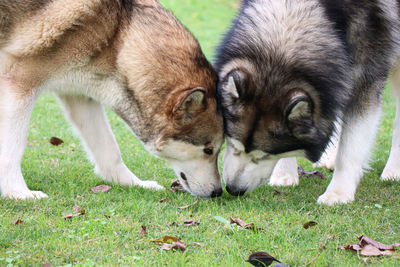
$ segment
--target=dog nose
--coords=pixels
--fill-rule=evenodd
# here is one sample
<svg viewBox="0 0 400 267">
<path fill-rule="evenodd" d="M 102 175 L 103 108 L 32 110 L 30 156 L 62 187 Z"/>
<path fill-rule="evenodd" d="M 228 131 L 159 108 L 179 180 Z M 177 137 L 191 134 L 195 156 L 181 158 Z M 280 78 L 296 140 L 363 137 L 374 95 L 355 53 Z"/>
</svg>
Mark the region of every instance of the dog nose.
<svg viewBox="0 0 400 267">
<path fill-rule="evenodd" d="M 228 193 L 234 196 L 241 196 L 245 194 L 246 190 L 238 190 L 236 187 L 226 186 L 226 189 Z"/>
<path fill-rule="evenodd" d="M 218 188 L 220 189 L 217 189 L 212 192 L 210 197 L 212 198 L 219 197 L 221 196 L 223 192 L 222 188 Z"/>
</svg>

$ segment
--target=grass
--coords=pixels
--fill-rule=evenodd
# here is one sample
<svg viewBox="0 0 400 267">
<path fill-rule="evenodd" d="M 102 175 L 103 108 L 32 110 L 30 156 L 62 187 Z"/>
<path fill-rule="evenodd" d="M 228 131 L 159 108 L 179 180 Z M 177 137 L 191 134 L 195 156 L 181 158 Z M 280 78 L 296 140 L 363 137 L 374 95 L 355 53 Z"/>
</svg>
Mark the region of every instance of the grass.
<svg viewBox="0 0 400 267">
<path fill-rule="evenodd" d="M 115 186 L 108 193 L 92 194 L 89 188 L 104 183 L 93 172 L 93 167 L 88 161 L 79 141 L 64 118 L 54 97 L 50 95 L 42 95 L 35 108 L 28 138 L 32 145 L 26 149 L 22 167 L 23 174 L 30 188 L 43 191 L 49 195 L 49 199 L 25 202 L 0 199 L 0 266 L 40 266 L 47 263 L 58 266 L 250 266 L 245 260 L 252 251 L 265 250 L 290 266 L 304 265 L 319 255 L 312 266 L 364 266 L 364 262 L 351 252 L 337 250 L 338 246 L 356 242 L 356 235 L 363 234 L 385 243 L 400 242 L 400 183 L 379 181 L 379 176 L 385 164 L 390 147 L 394 105 L 389 93 L 385 91 L 384 102 L 384 113 L 371 166 L 372 170 L 365 175 L 357 193 L 355 203 L 332 207 L 316 205 L 316 199 L 327 187 L 330 180 L 302 179 L 299 186 L 292 188 L 279 188 L 283 194 L 274 195 L 274 188 L 264 186 L 251 193 L 239 198 L 233 197 L 225 192 L 222 197 L 215 199 L 199 199 L 198 204 L 186 210 L 181 210 L 177 207 L 192 203 L 197 199 L 183 192 L 175 193 L 169 191 L 155 192 L 142 189 Z M 165 6 L 170 9 L 195 33 L 209 58 L 213 56 L 213 49 L 234 13 L 238 1 L 228 0 L 198 0 L 194 1 L 164 0 Z M 174 178 L 174 174 L 163 161 L 149 155 L 120 119 L 108 111 L 109 118 L 126 163 L 140 179 L 155 180 L 167 187 Z M 163 251 L 148 240 L 160 238 L 165 235 L 179 236 L 189 246 L 185 252 Z M 239 217 L 247 222 L 253 222 L 266 231 L 255 232 L 231 228 L 216 220 L 213 216 L 230 217 Z M 368 266 L 400 266 L 399 251 L 395 257 L 384 257 L 372 258 Z M 86 210 L 87 214 L 68 220 L 62 219 L 62 212 L 71 210 L 75 204 Z M 188 219 L 194 219 L 200 222 L 199 227 L 167 226 L 172 222 L 180 223 Z M 62 138 L 65 142 L 61 147 L 53 147 L 47 142 L 52 135 Z M 319 223 L 306 231 L 301 224 L 311 220 Z M 140 237 L 139 233 L 142 225 L 147 226 L 148 235 Z M 300 163 L 310 171 L 311 165 L 303 159 Z M 24 220 L 23 224 L 13 225 L 16 219 Z M 169 201 L 162 203 L 158 201 L 166 196 Z M 189 245 L 197 241 L 204 246 Z M 320 245 L 325 245 L 327 249 L 319 251 Z M 331 173 L 324 173 L 331 178 Z"/>
</svg>

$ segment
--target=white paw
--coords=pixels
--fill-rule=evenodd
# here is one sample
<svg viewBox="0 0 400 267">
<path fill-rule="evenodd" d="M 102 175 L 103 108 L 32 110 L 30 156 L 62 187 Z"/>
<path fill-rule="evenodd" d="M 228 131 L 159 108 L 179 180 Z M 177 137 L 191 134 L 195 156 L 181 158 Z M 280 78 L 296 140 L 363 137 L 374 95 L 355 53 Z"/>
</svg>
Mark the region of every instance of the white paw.
<svg viewBox="0 0 400 267">
<path fill-rule="evenodd" d="M 269 185 L 274 186 L 295 186 L 299 184 L 299 178 L 297 174 L 283 173 L 285 174 L 273 175 L 271 177 L 269 183 Z"/>
<path fill-rule="evenodd" d="M 333 170 L 334 168 L 335 163 L 335 159 L 329 158 L 327 159 L 321 158 L 321 160 L 317 162 L 312 165 L 314 168 L 319 167 L 319 168 L 323 168 L 327 170 Z"/>
<path fill-rule="evenodd" d="M 47 198 L 48 196 L 44 193 L 40 191 L 32 191 L 28 189 L 24 190 L 7 192 L 2 196 L 13 199 L 25 200 L 34 199 L 38 199 Z"/>
<path fill-rule="evenodd" d="M 148 189 L 159 190 L 165 190 L 165 188 L 157 183 L 158 182 L 152 181 L 139 181 L 141 182 L 135 185 Z"/>
<path fill-rule="evenodd" d="M 385 168 L 381 176 L 381 179 L 384 181 L 388 181 L 392 180 L 396 181 L 400 181 L 400 169 L 396 168 L 397 169 L 393 169 Z"/>
<path fill-rule="evenodd" d="M 352 194 L 348 192 L 328 191 L 319 197 L 317 203 L 326 205 L 331 206 L 335 204 L 343 204 L 348 203 L 354 201 L 354 194 Z"/>
</svg>

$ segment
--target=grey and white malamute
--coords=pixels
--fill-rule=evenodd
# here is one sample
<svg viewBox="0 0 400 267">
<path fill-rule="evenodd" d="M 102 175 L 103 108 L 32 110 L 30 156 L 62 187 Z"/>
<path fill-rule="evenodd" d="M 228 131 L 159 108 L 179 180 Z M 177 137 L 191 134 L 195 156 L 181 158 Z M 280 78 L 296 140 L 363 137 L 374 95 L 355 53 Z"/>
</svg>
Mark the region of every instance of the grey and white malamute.
<svg viewBox="0 0 400 267">
<path fill-rule="evenodd" d="M 292 156 L 302 156 L 317 162 L 335 130 L 335 121 L 341 122 L 342 128 L 333 178 L 326 192 L 318 199 L 318 203 L 329 204 L 352 202 L 359 181 L 367 164 L 381 113 L 381 93 L 388 76 L 392 70 L 393 91 L 398 105 L 400 104 L 400 72 L 396 65 L 399 53 L 400 1 L 388 0 L 244 0 L 237 16 L 219 48 L 216 67 L 220 78 L 218 93 L 224 117 L 227 147 L 224 157 L 224 178 L 228 192 L 236 196 L 254 189 L 265 182 L 279 159 Z M 398 106 L 391 154 L 381 179 L 400 179 L 400 110 Z"/>
</svg>

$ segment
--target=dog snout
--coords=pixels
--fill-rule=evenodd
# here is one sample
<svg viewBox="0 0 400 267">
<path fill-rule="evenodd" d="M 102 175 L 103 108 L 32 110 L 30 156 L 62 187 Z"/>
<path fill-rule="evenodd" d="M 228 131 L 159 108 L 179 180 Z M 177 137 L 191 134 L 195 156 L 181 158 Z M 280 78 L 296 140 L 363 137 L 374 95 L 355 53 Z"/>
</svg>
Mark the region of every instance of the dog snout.
<svg viewBox="0 0 400 267">
<path fill-rule="evenodd" d="M 245 194 L 246 192 L 245 188 L 244 190 L 236 187 L 235 186 L 231 186 L 227 185 L 226 188 L 227 192 L 232 195 L 235 196 L 241 196 Z"/>
<path fill-rule="evenodd" d="M 221 196 L 223 192 L 222 188 L 220 188 L 215 190 L 211 193 L 210 197 L 212 198 L 219 197 Z"/>
</svg>

